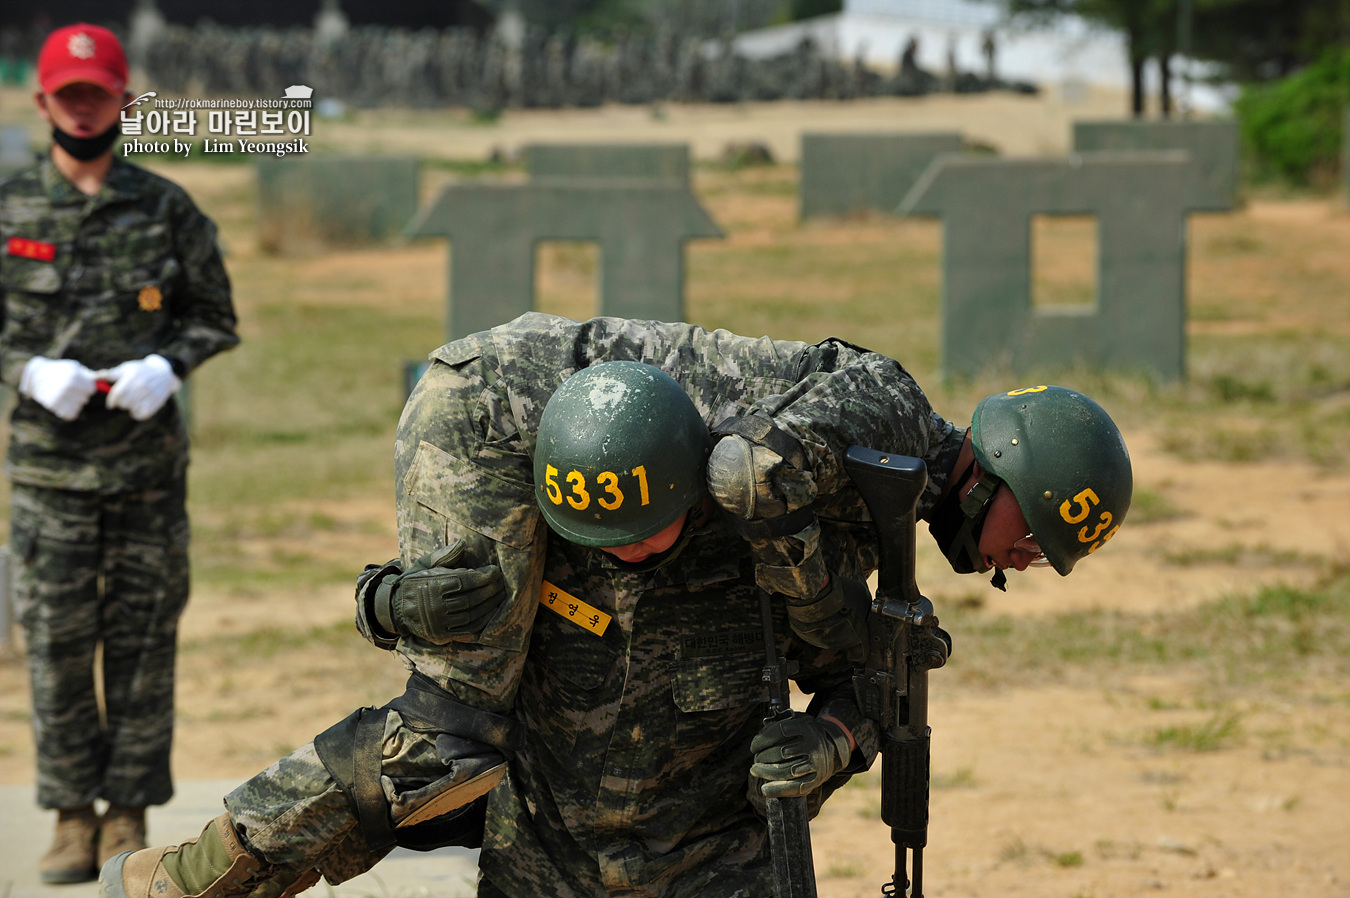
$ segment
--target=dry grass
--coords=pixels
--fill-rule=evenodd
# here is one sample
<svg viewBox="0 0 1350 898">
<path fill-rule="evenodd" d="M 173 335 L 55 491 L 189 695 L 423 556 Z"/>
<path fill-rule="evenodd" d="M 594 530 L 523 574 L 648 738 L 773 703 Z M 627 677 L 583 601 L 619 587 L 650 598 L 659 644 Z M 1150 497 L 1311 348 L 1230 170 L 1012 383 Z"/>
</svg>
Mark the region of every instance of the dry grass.
<svg viewBox="0 0 1350 898">
<path fill-rule="evenodd" d="M 1343 823 L 1350 722 L 1345 684 L 1350 411 L 1350 218 L 1325 198 L 1257 199 L 1232 214 L 1193 216 L 1188 229 L 1189 382 L 1170 386 L 1076 369 L 1034 373 L 1097 395 L 1124 426 L 1134 454 L 1138 499 L 1123 534 L 1072 578 L 1018 577 L 1006 596 L 949 572 L 928 539 L 919 539 L 919 580 L 957 639 L 952 666 L 934 673 L 934 789 L 930 882 L 954 895 L 1108 895 L 1167 888 L 1174 895 L 1340 894 L 1345 882 Z M 279 258 L 262 255 L 254 229 L 251 171 L 245 166 L 182 164 L 165 167 L 222 226 L 245 343 L 194 376 L 194 598 L 184 619 L 175 768 L 182 777 L 246 777 L 364 702 L 381 702 L 398 691 L 404 671 L 393 659 L 364 645 L 351 627 L 351 579 L 363 564 L 395 554 L 391 441 L 402 400 L 402 360 L 422 357 L 442 341 L 448 249 L 441 241 Z M 833 334 L 899 357 L 925 387 L 938 410 L 964 424 L 977 397 L 1029 378 L 995 371 L 967 383 L 938 378 L 941 225 L 874 216 L 799 224 L 793 165 L 731 170 L 699 164 L 693 187 L 727 239 L 692 242 L 686 253 L 687 316 L 705 326 L 812 341 Z M 822 897 L 873 894 L 892 850 L 877 818 L 876 771 L 835 798 L 815 825 Z M 438 152 L 528 132 L 386 112 L 328 135 L 349 150 L 424 148 Z M 1073 301 L 1091 281 L 1092 227 L 1078 219 L 1037 221 L 1036 289 Z M 595 310 L 597 254 L 593 246 L 548 242 L 536 254 L 540 308 L 582 317 Z M 0 662 L 0 782 L 32 778 L 23 665 Z M 998 145 L 1054 149 L 1043 118 L 1030 117 L 1030 132 Z M 710 112 L 710 128 L 769 121 L 765 112 Z M 474 173 L 469 163 L 428 170 L 424 190 Z M 996 109 L 979 122 L 993 142 L 1016 122 Z M 636 122 L 640 109 L 580 118 Z M 902 107 L 924 125 L 934 106 Z"/>
</svg>

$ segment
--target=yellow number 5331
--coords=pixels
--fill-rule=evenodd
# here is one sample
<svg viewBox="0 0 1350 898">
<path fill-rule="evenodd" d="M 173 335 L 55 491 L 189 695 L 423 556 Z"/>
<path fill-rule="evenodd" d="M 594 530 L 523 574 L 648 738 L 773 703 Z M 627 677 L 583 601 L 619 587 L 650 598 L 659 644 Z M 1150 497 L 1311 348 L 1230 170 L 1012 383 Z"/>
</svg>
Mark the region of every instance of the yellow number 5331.
<svg viewBox="0 0 1350 898">
<path fill-rule="evenodd" d="M 619 509 L 625 501 L 625 495 L 619 484 L 620 476 L 614 472 L 604 471 L 594 475 L 595 489 L 599 495 L 592 497 L 585 475 L 577 470 L 569 470 L 561 481 L 567 485 L 565 491 L 559 480 L 560 472 L 554 465 L 547 465 L 545 475 L 545 492 L 550 502 L 560 506 L 565 502 L 576 510 L 586 510 L 593 500 L 603 509 L 613 511 Z M 631 476 L 636 479 L 640 498 L 640 505 L 649 505 L 649 490 L 645 466 L 638 466 L 631 470 Z"/>
</svg>

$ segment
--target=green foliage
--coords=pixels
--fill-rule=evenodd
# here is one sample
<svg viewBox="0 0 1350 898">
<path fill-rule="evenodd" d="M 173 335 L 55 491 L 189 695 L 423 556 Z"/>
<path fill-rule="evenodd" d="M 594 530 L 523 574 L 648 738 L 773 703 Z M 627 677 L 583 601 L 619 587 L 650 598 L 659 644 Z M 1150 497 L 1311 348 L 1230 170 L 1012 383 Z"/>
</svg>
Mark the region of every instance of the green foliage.
<svg viewBox="0 0 1350 898">
<path fill-rule="evenodd" d="M 788 6 L 792 20 L 799 20 L 839 12 L 842 8 L 842 0 L 789 0 Z"/>
<path fill-rule="evenodd" d="M 1168 498 L 1162 494 L 1136 484 L 1133 495 L 1129 512 L 1129 520 L 1131 525 L 1154 523 L 1176 519 L 1184 516 L 1183 512 L 1170 502 Z"/>
<path fill-rule="evenodd" d="M 1188 666 L 1205 673 L 1218 688 L 1277 678 L 1296 678 L 1317 668 L 1334 675 L 1350 673 L 1350 569 L 1335 566 L 1319 584 L 1306 588 L 1278 584 L 1186 610 L 1144 614 L 1109 611 L 1071 612 L 1043 619 L 1017 619 L 944 606 L 944 626 L 956 636 L 957 648 L 949 665 L 955 675 L 983 682 L 1004 682 L 1010 669 L 1026 680 L 1037 676 L 1062 677 L 1070 668 L 1083 675 L 1129 667 Z M 1177 732 L 1163 735 L 1154 741 L 1195 744 L 1234 737 L 1237 723 L 1220 720 L 1189 733 Z"/>
<path fill-rule="evenodd" d="M 973 788 L 978 786 L 973 767 L 966 765 L 958 768 L 950 773 L 940 772 L 934 772 L 931 776 L 931 788 L 936 789 Z"/>
<path fill-rule="evenodd" d="M 1252 175 L 1259 179 L 1284 181 L 1297 186 L 1325 187 L 1330 185 L 1340 165 L 1339 155 L 1343 138 L 1345 110 L 1350 103 L 1350 48 L 1326 52 L 1318 61 L 1297 73 L 1274 83 L 1246 86 L 1236 105 L 1242 135 L 1252 166 Z"/>
<path fill-rule="evenodd" d="M 471 111 L 470 119 L 472 124 L 476 125 L 489 126 L 496 125 L 500 120 L 503 110 L 500 105 L 489 105 L 475 106 Z"/>
<path fill-rule="evenodd" d="M 1231 713 L 1220 713 L 1197 725 L 1181 725 L 1166 727 L 1151 733 L 1147 740 L 1154 747 L 1175 749 L 1194 752 L 1210 752 L 1226 747 L 1241 736 L 1240 715 Z"/>
<path fill-rule="evenodd" d="M 1291 550 L 1276 550 L 1264 545 L 1249 546 L 1238 543 L 1230 543 L 1223 547 L 1207 549 L 1188 549 L 1164 552 L 1164 558 L 1167 563 L 1183 567 L 1208 564 L 1231 565 L 1294 567 L 1306 567 L 1315 566 L 1319 560 Z"/>
<path fill-rule="evenodd" d="M 1240 82 L 1266 81 L 1284 77 L 1313 61 L 1328 49 L 1343 44 L 1350 10 L 1341 0 L 1305 0 L 1301 2 L 1286 0 L 1192 0 L 1191 47 L 1194 58 L 1218 62 L 1227 76 Z"/>
<path fill-rule="evenodd" d="M 1012 840 L 1004 845 L 998 853 L 997 857 L 1000 863 L 1005 863 L 1024 860 L 1030 851 L 1027 846 L 1020 836 L 1014 836 Z"/>
<path fill-rule="evenodd" d="M 829 879 L 840 878 L 858 878 L 866 874 L 866 868 L 862 861 L 856 858 L 831 859 L 824 876 Z"/>
</svg>

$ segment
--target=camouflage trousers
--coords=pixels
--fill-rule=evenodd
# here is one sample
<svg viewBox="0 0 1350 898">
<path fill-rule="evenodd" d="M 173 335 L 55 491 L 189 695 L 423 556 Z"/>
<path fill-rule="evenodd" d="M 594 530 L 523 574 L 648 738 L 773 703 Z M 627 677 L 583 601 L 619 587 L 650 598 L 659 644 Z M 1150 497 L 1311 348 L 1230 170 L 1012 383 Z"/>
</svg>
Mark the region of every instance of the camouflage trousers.
<svg viewBox="0 0 1350 898">
<path fill-rule="evenodd" d="M 31 681 L 37 765 L 37 802 L 42 808 L 63 809 L 87 805 L 97 798 L 132 808 L 166 803 L 173 795 L 169 764 L 173 724 L 174 671 L 177 627 L 189 590 L 189 526 L 185 508 L 186 482 L 180 475 L 154 489 L 128 493 L 100 494 L 13 484 L 11 506 L 11 546 L 15 567 L 15 606 L 25 633 Z M 95 686 L 95 664 L 101 646 L 102 702 Z"/>
<path fill-rule="evenodd" d="M 356 813 L 320 759 L 312 742 L 299 748 L 232 790 L 225 798 L 226 809 L 250 850 L 274 865 L 295 871 L 317 868 L 330 884 L 337 885 L 372 868 L 389 850 L 371 852 L 359 827 Z M 385 720 L 380 777 L 381 785 L 394 806 L 418 801 L 419 793 L 447 774 L 447 767 L 436 751 L 435 733 L 419 733 L 405 727 L 398 712 L 391 712 Z"/>
</svg>

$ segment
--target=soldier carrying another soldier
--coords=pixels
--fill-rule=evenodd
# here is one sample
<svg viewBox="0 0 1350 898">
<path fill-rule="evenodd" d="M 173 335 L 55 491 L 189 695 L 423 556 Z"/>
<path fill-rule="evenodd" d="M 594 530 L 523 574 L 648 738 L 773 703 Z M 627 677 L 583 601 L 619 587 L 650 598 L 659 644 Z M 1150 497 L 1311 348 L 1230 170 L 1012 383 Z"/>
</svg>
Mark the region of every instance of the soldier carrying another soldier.
<svg viewBox="0 0 1350 898">
<path fill-rule="evenodd" d="M 842 782 L 872 764 L 879 734 L 855 703 L 851 677 L 864 649 L 870 598 L 863 580 L 877 567 L 878 547 L 866 508 L 843 468 L 843 453 L 856 443 L 923 459 L 931 476 L 918 510 L 958 571 L 1021 570 L 1043 559 L 1063 574 L 1112 536 L 1129 507 L 1130 462 L 1118 430 L 1097 404 L 1073 390 L 1040 386 L 982 400 L 969 433 L 936 415 L 910 375 L 892 359 L 833 339 L 814 344 L 747 338 L 688 325 L 600 318 L 582 323 L 534 313 L 439 348 L 405 408 L 394 446 L 401 559 L 370 567 L 357 581 L 357 624 L 373 643 L 397 652 L 412 674 L 407 692 L 382 708 L 363 708 L 226 795 L 225 812 L 191 842 L 114 857 L 100 875 L 103 898 L 293 895 L 324 877 L 335 885 L 369 869 L 394 846 L 481 845 L 479 896 L 605 895 L 764 896 L 773 891 L 763 797 L 805 796 L 813 813 Z M 780 723 L 761 727 L 767 696 L 761 590 L 774 594 L 769 636 L 811 704 Z"/>
</svg>

